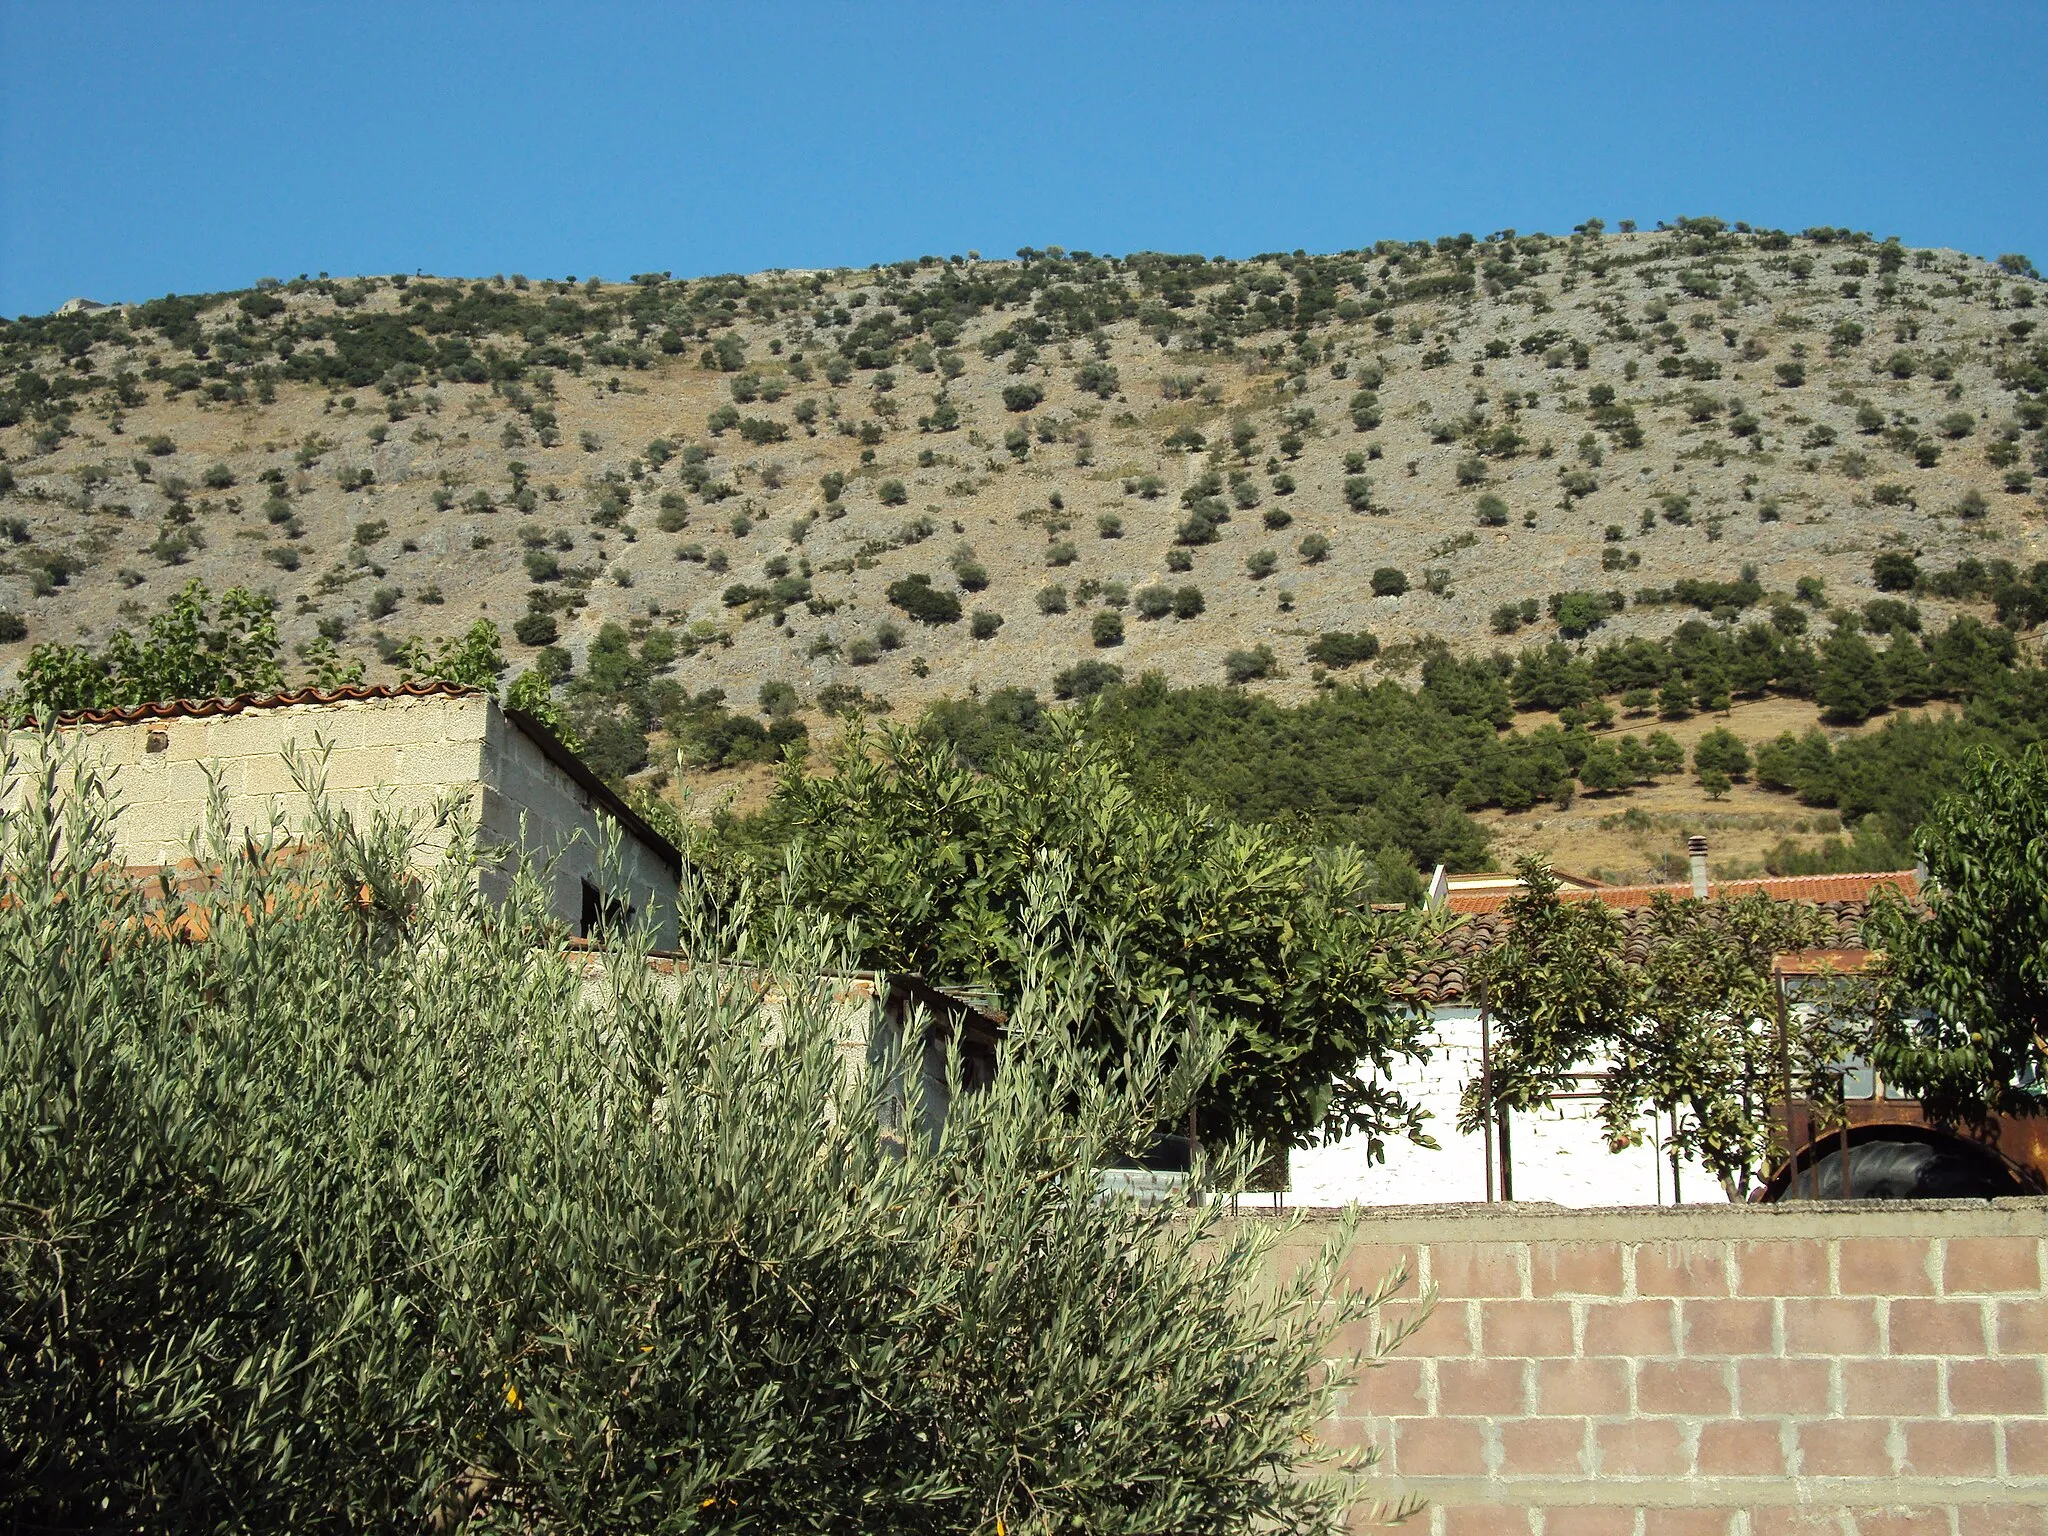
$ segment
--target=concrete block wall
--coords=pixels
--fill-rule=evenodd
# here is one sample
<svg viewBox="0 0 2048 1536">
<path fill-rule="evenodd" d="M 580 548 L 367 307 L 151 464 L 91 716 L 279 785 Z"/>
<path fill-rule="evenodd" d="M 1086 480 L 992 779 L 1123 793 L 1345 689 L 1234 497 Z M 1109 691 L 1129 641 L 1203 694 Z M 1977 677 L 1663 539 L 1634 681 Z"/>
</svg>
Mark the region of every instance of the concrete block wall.
<svg viewBox="0 0 2048 1536">
<path fill-rule="evenodd" d="M 520 847 L 537 859 L 553 860 L 550 882 L 554 911 L 571 924 L 581 915 L 581 881 L 588 880 L 610 896 L 624 895 L 640 915 L 654 918 L 656 945 L 673 946 L 677 941 L 677 878 L 673 871 L 651 848 L 620 829 L 594 802 L 593 797 L 497 708 L 492 707 L 483 740 L 480 828 L 487 839 L 506 847 Z M 609 849 L 617 859 L 609 868 L 601 856 Z"/>
<path fill-rule="evenodd" d="M 285 759 L 289 748 L 310 763 L 325 748 L 322 772 L 329 804 L 362 818 L 379 805 L 416 817 L 431 812 L 443 796 L 454 792 L 475 798 L 482 773 L 484 722 L 490 702 L 480 695 L 358 700 L 337 704 L 248 709 L 233 714 L 75 727 L 64 734 L 108 770 L 120 807 L 114 830 L 121 858 L 134 865 L 172 864 L 188 856 L 192 834 L 207 818 L 210 776 L 225 792 L 233 828 L 266 828 L 274 805 L 294 829 L 304 823 L 306 802 Z"/>
<path fill-rule="evenodd" d="M 1431 1505 L 1406 1528 L 1430 1536 L 1609 1536 L 1930 1533 L 1935 1536 L 2048 1531 L 2048 1201 L 2034 1200 L 1586 1211 L 1481 1205 L 1371 1217 L 1347 1257 L 1347 1273 L 1363 1285 L 1403 1262 L 1412 1278 L 1379 1326 L 1415 1317 L 1425 1286 L 1439 1299 L 1392 1363 L 1361 1378 L 1324 1430 L 1332 1444 L 1377 1443 L 1386 1454 L 1381 1492 L 1421 1494 Z M 1315 1219 L 1281 1251 L 1281 1264 L 1321 1235 Z"/>
</svg>

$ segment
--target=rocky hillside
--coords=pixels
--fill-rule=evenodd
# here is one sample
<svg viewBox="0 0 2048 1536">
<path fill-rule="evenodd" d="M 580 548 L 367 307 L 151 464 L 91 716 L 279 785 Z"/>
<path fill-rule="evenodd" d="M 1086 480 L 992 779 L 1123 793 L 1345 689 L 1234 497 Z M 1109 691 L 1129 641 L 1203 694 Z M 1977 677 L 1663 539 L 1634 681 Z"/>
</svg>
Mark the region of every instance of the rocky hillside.
<svg viewBox="0 0 2048 1536">
<path fill-rule="evenodd" d="M 402 641 L 496 620 L 518 668 L 582 669 L 604 625 L 622 624 L 652 666 L 751 709 L 763 684 L 786 683 L 806 712 L 866 698 L 896 707 L 1010 683 L 1039 689 L 1090 658 L 1188 683 L 1234 679 L 1291 696 L 1366 647 L 1320 637 L 1372 634 L 1382 650 L 1351 677 L 1413 664 L 1412 640 L 1440 637 L 1467 651 L 1567 636 L 1661 635 L 1703 612 L 1725 619 L 1805 593 L 1809 609 L 1863 604 L 1880 553 L 1913 552 L 1923 569 L 2041 560 L 2048 350 L 2034 331 L 2043 286 L 2021 257 L 1998 264 L 1827 228 L 1794 235 L 1697 218 L 1671 229 L 1456 238 L 1252 260 L 1027 250 L 1011 261 L 932 256 L 875 268 L 681 280 L 309 279 L 0 323 L 1 682 L 38 641 L 103 641 L 192 579 L 274 592 L 287 641 L 314 667 L 359 657 L 376 677 Z M 1920 600 L 1931 622 L 1972 603 L 1988 612 L 1991 580 Z"/>
</svg>

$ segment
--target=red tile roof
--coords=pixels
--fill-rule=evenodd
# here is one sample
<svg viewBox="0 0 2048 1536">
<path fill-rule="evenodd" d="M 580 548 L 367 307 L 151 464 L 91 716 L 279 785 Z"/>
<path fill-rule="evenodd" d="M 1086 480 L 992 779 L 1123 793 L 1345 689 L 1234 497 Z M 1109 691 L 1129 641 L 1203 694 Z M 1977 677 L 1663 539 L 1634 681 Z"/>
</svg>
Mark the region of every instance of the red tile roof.
<svg viewBox="0 0 2048 1536">
<path fill-rule="evenodd" d="M 1918 897 L 1919 881 L 1915 871 L 1889 872 L 1717 882 L 1710 887 L 1712 897 L 1730 899 L 1762 892 L 1775 900 L 1811 903 L 1833 925 L 1833 942 L 1812 953 L 1835 956 L 1831 969 L 1854 970 L 1852 956 L 1866 953 L 1861 930 L 1878 891 L 1891 889 L 1911 900 Z M 1448 932 L 1446 958 L 1412 979 L 1409 990 L 1425 1006 L 1472 1006 L 1467 989 L 1471 963 L 1504 939 L 1512 925 L 1502 910 L 1508 895 L 1470 899 L 1483 905 L 1467 906 L 1454 896 L 1447 906 L 1462 919 Z M 1692 889 L 1687 885 L 1611 887 L 1593 891 L 1562 891 L 1563 900 L 1598 900 L 1621 910 L 1629 958 L 1640 961 L 1647 952 L 1649 909 L 1656 894 L 1688 898 Z"/>
<path fill-rule="evenodd" d="M 1910 898 L 1918 893 L 1918 879 L 1914 871 L 1785 877 L 1710 882 L 1710 897 L 1730 899 L 1762 893 L 1776 900 L 1823 903 L 1867 900 L 1881 887 L 1890 887 Z M 1693 894 L 1689 882 L 1660 885 L 1612 886 L 1586 890 L 1561 889 L 1560 898 L 1567 901 L 1596 900 L 1623 910 L 1649 906 L 1658 894 L 1682 898 Z M 1450 911 L 1475 916 L 1500 910 L 1515 893 L 1512 889 L 1464 894 L 1452 893 L 1444 903 Z"/>
<path fill-rule="evenodd" d="M 107 709 L 62 712 L 55 720 L 59 726 L 139 723 L 154 720 L 210 718 L 238 714 L 249 710 L 309 705 L 329 705 L 368 700 L 471 695 L 481 690 L 440 680 L 421 680 L 392 685 L 345 685 L 332 688 L 315 687 L 257 695 L 246 694 L 225 698 L 164 700 Z"/>
</svg>

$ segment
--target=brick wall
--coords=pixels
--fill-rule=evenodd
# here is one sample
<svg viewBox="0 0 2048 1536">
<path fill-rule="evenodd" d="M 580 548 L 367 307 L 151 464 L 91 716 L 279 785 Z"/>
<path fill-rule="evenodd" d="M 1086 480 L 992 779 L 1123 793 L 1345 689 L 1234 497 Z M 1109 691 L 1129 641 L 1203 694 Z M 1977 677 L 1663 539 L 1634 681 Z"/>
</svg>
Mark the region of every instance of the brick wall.
<svg viewBox="0 0 2048 1536">
<path fill-rule="evenodd" d="M 1436 1535 L 1601 1536 L 1930 1533 L 1959 1536 L 2048 1531 L 2048 1292 L 2048 1200 L 1579 1211 L 1508 1206 L 1443 1207 L 1368 1218 L 1347 1269 L 1363 1285 L 1402 1261 L 1413 1278 L 1381 1325 L 1416 1314 L 1420 1287 L 1434 1287 L 1438 1301 L 1392 1363 L 1363 1377 L 1326 1428 L 1332 1443 L 1374 1442 L 1385 1450 L 1380 1493 L 1419 1493 L 1431 1506 L 1407 1528 Z M 1328 1237 L 1313 1218 L 1281 1252 Z"/>
</svg>

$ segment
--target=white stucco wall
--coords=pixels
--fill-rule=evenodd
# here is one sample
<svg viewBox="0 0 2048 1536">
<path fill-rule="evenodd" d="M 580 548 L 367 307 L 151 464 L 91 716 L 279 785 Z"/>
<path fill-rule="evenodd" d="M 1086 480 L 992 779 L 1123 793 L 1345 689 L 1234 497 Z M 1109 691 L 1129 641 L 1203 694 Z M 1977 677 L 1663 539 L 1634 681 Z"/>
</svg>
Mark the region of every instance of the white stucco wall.
<svg viewBox="0 0 2048 1536">
<path fill-rule="evenodd" d="M 267 830 L 275 809 L 295 833 L 308 824 L 308 802 L 286 759 L 293 751 L 309 766 L 324 756 L 320 773 L 328 805 L 362 819 L 379 807 L 424 821 L 452 795 L 471 805 L 485 840 L 556 860 L 549 880 L 553 911 L 572 926 L 581 918 L 583 879 L 627 900 L 656 924 L 657 944 L 674 944 L 676 878 L 657 852 L 628 833 L 616 839 L 620 867 L 606 871 L 599 856 L 613 819 L 483 694 L 364 699 L 244 709 L 233 714 L 73 726 L 62 733 L 108 772 L 119 807 L 114 827 L 117 856 L 132 866 L 173 865 L 191 855 L 193 834 L 207 819 L 211 781 L 220 784 L 232 829 Z M 425 861 L 446 847 L 446 833 L 429 833 L 421 846 Z M 30 749 L 32 738 L 17 735 L 16 750 Z"/>
<path fill-rule="evenodd" d="M 1362 1135 L 1291 1154 L 1288 1204 L 1308 1206 L 1429 1204 L 1486 1199 L 1485 1137 L 1461 1135 L 1456 1124 L 1460 1094 L 1480 1072 L 1480 1028 L 1476 1009 L 1438 1009 L 1434 1048 L 1428 1063 L 1405 1063 L 1391 1082 L 1432 1115 L 1428 1129 L 1441 1146 L 1431 1151 L 1401 1140 L 1388 1143 L 1384 1163 L 1370 1164 Z M 1542 1114 L 1516 1114 L 1510 1124 L 1514 1198 L 1587 1207 L 1674 1204 L 1669 1158 L 1651 1143 L 1619 1154 L 1607 1151 L 1595 1100 L 1572 1100 Z M 1683 1203 L 1727 1203 L 1722 1187 L 1703 1167 L 1689 1160 L 1681 1164 L 1678 1183 Z"/>
</svg>

